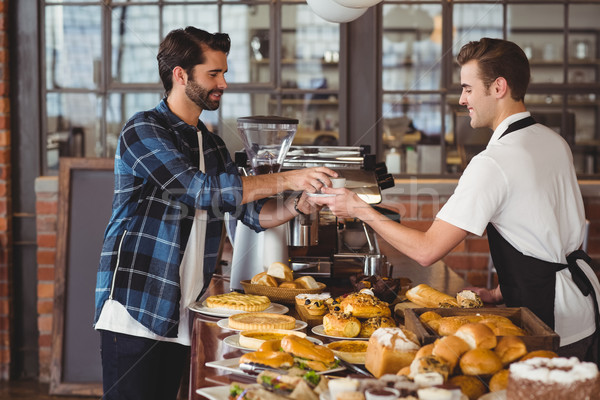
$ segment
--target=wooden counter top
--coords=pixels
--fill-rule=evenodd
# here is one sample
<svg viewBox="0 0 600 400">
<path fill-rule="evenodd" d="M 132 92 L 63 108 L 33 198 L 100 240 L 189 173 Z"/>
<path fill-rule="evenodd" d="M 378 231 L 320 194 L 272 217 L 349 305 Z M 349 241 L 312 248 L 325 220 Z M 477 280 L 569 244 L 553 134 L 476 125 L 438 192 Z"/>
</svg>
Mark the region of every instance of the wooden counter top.
<svg viewBox="0 0 600 400">
<path fill-rule="evenodd" d="M 243 353 L 224 344 L 222 339 L 234 333 L 230 330 L 220 328 L 216 322 L 222 318 L 206 316 L 198 313 L 193 313 L 193 327 L 189 387 L 189 399 L 194 400 L 203 398 L 194 392 L 198 388 L 228 383 L 227 374 L 212 368 L 208 368 L 204 366 L 206 362 L 240 357 Z M 426 283 L 439 290 L 452 294 L 457 292 L 468 285 L 466 281 L 448 267 L 442 262 L 436 263 L 429 267 L 422 267 L 398 252 L 386 243 L 380 242 L 381 252 L 387 256 L 388 260 L 394 267 L 392 271 L 392 277 L 408 277 L 414 285 L 421 283 Z M 229 291 L 229 276 L 215 275 L 204 297 Z M 290 311 L 293 312 L 293 306 L 290 306 Z"/>
</svg>

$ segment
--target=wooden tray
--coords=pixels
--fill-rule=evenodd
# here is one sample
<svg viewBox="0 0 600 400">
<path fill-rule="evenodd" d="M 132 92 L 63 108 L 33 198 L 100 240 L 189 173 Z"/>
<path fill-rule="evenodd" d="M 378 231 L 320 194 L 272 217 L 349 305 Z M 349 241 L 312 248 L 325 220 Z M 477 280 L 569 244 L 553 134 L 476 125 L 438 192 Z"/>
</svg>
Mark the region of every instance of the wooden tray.
<svg viewBox="0 0 600 400">
<path fill-rule="evenodd" d="M 318 316 L 309 314 L 305 307 L 296 304 L 295 308 L 300 320 L 301 320 L 307 323 L 309 328 L 323 324 L 323 316 L 326 314 L 320 315 Z"/>
<path fill-rule="evenodd" d="M 305 293 L 314 294 L 322 293 L 325 289 L 326 285 L 318 281 L 319 288 L 313 289 L 302 289 L 284 288 L 274 287 L 256 284 L 252 284 L 249 280 L 243 280 L 240 282 L 246 294 L 264 295 L 268 297 L 272 302 L 290 304 L 295 304 L 295 297 L 296 295 Z"/>
<path fill-rule="evenodd" d="M 528 351 L 539 350 L 551 350 L 556 352 L 558 350 L 560 341 L 559 335 L 552 330 L 532 312 L 527 307 L 515 308 L 507 308 L 499 307 L 497 308 L 478 308 L 474 309 L 452 308 L 410 308 L 404 310 L 405 322 L 406 328 L 414 332 L 419 339 L 421 345 L 432 343 L 440 336 L 428 326 L 419 320 L 419 316 L 427 311 L 435 311 L 443 317 L 454 316 L 480 314 L 493 314 L 503 316 L 508 318 L 516 325 L 525 330 L 528 334 L 521 337 L 525 343 Z"/>
</svg>

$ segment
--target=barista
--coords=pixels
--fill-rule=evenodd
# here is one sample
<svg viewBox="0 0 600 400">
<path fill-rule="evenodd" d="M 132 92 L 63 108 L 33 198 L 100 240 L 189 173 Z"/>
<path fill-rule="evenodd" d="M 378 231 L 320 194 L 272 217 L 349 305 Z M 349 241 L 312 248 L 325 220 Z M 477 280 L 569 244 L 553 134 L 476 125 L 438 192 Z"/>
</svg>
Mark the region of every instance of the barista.
<svg viewBox="0 0 600 400">
<path fill-rule="evenodd" d="M 579 250 L 583 240 L 585 221 L 583 204 L 568 144 L 554 131 L 534 121 L 524 105 L 524 99 L 530 76 L 529 63 L 524 53 L 516 44 L 504 40 L 484 38 L 464 45 L 457 58 L 461 68 L 461 104 L 468 108 L 472 128 L 488 127 L 495 130 L 486 149 L 472 159 L 462 175 L 455 192 L 439 212 L 430 228 L 422 232 L 383 218 L 355 194 L 345 189 L 322 189 L 326 193 L 335 193 L 335 197 L 310 198 L 319 204 L 327 205 L 337 217 L 357 217 L 364 221 L 393 246 L 425 267 L 440 259 L 460 243 L 470 233 L 480 236 L 487 230 L 491 253 L 499 276 L 499 287 L 493 290 L 477 288 L 484 301 L 505 304 L 510 307 L 528 307 L 560 335 L 560 354 L 598 363 L 598 301 L 600 297 L 600 283 L 588 263 L 589 257 Z"/>
</svg>

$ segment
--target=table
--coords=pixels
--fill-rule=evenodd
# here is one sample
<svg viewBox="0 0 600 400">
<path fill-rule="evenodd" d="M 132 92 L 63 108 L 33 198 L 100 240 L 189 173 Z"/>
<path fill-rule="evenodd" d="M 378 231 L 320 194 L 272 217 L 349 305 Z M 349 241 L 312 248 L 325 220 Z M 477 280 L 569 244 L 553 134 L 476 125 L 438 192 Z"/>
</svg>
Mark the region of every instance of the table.
<svg viewBox="0 0 600 400">
<path fill-rule="evenodd" d="M 193 325 L 189 387 L 189 400 L 199 400 L 204 398 L 194 393 L 197 388 L 229 383 L 229 374 L 212 368 L 207 368 L 203 365 L 209 361 L 227 359 L 240 357 L 243 353 L 241 350 L 233 349 L 222 343 L 222 339 L 232 334 L 231 330 L 220 328 L 216 322 L 222 318 L 206 316 L 198 313 L 193 313 Z M 391 277 L 406 277 L 412 280 L 413 284 L 425 283 L 437 289 L 447 293 L 456 293 L 469 284 L 465 280 L 440 261 L 428 267 L 422 267 L 383 242 L 380 242 L 380 250 L 394 266 Z M 229 291 L 229 276 L 215 275 L 204 297 Z M 294 313 L 294 307 L 290 305 L 290 315 Z M 237 375 L 234 380 L 241 381 Z"/>
</svg>

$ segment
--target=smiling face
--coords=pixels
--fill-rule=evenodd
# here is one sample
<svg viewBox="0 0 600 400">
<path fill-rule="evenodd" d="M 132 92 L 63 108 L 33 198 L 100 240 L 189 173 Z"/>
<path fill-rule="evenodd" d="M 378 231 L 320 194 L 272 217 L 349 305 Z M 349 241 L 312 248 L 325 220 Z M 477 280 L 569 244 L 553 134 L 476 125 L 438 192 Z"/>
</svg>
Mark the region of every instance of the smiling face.
<svg viewBox="0 0 600 400">
<path fill-rule="evenodd" d="M 224 75 L 227 71 L 227 55 L 220 51 L 206 49 L 204 55 L 206 60 L 203 64 L 199 64 L 194 67 L 188 77 L 188 80 L 185 86 L 185 93 L 190 100 L 202 110 L 214 110 L 218 109 L 222 95 L 227 86 Z"/>
<path fill-rule="evenodd" d="M 462 66 L 461 71 L 461 80 L 462 92 L 459 100 L 459 104 L 466 106 L 469 112 L 471 119 L 471 127 L 476 128 L 480 128 L 484 127 L 493 128 L 496 106 L 496 99 L 491 89 L 485 87 L 483 82 L 479 76 L 479 68 L 476 60 L 471 60 Z"/>
</svg>

